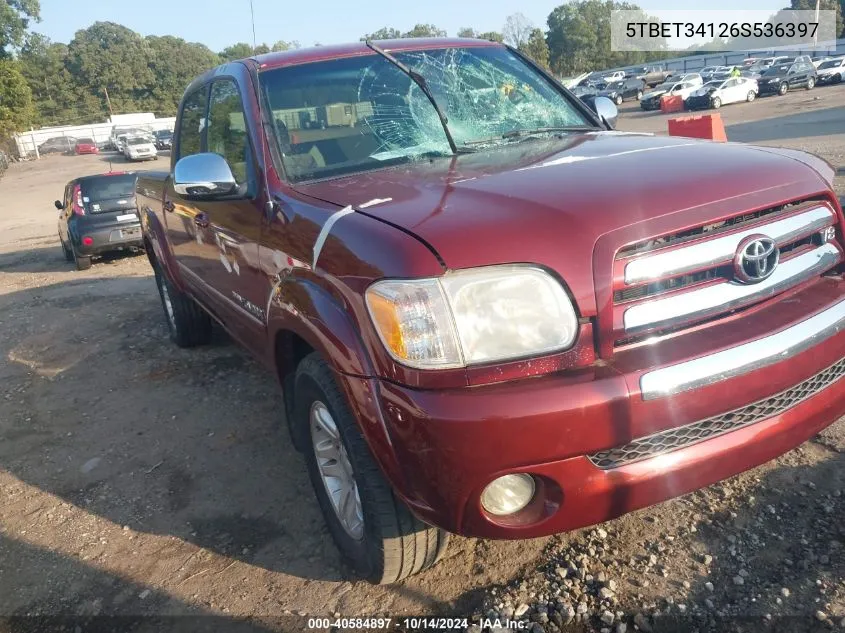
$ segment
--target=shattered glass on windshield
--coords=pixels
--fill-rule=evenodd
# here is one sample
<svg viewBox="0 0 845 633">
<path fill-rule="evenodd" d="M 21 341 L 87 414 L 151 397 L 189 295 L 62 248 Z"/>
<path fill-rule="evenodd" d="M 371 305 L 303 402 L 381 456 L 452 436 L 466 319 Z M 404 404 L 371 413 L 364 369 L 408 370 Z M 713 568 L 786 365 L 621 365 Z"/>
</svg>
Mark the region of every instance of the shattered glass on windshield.
<svg viewBox="0 0 845 633">
<path fill-rule="evenodd" d="M 282 68 L 263 72 L 260 79 L 273 115 L 286 173 L 294 181 L 338 175 L 391 164 L 453 154 L 436 109 L 421 88 L 398 66 L 381 55 L 374 54 Z M 459 150 L 472 150 L 466 143 L 507 142 L 501 136 L 515 131 L 590 125 L 548 81 L 507 49 L 499 47 L 449 48 L 395 53 L 395 57 L 422 76 L 448 121 L 449 128 Z"/>
</svg>

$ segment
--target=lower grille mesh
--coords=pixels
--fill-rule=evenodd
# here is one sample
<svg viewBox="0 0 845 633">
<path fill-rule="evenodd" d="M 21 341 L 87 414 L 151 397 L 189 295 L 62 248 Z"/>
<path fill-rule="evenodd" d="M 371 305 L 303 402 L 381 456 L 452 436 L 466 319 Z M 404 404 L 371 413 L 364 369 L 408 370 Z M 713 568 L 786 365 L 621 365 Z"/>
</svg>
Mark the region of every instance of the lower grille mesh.
<svg viewBox="0 0 845 633">
<path fill-rule="evenodd" d="M 638 439 L 623 446 L 588 455 L 591 462 L 601 469 L 611 469 L 667 453 L 755 423 L 782 413 L 816 394 L 845 376 L 845 358 L 837 363 L 794 387 L 775 395 L 733 411 L 715 416 L 702 421 L 671 429 Z"/>
</svg>

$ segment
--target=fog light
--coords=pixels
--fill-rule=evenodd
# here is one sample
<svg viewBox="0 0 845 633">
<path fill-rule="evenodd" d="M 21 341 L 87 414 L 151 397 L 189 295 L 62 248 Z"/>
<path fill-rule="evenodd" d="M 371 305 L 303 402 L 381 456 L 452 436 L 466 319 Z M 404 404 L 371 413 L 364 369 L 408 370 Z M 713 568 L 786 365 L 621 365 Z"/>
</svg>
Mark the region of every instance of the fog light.
<svg viewBox="0 0 845 633">
<path fill-rule="evenodd" d="M 510 515 L 519 511 L 526 507 L 532 499 L 535 493 L 535 484 L 533 478 L 529 475 L 521 473 L 505 475 L 491 482 L 483 491 L 481 497 L 481 504 L 488 513 L 498 516 Z"/>
<path fill-rule="evenodd" d="M 82 241 L 83 245 L 89 246 L 93 244 L 93 238 L 88 236 L 82 237 Z"/>
</svg>

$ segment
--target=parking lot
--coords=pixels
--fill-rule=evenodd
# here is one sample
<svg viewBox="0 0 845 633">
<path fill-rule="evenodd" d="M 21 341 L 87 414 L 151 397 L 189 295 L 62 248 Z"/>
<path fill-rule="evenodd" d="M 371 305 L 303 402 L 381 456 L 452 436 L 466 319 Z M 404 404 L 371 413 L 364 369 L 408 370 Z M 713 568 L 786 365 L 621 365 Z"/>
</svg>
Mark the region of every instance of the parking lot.
<svg viewBox="0 0 845 633">
<path fill-rule="evenodd" d="M 529 612 L 559 566 L 572 563 L 612 577 L 620 617 L 698 614 L 751 617 L 756 621 L 788 615 L 837 625 L 845 616 L 845 503 L 840 493 L 845 483 L 845 419 L 794 452 L 725 483 L 603 525 L 604 535 L 592 530 L 517 543 L 453 538 L 447 557 L 435 568 L 394 587 L 375 587 L 349 578 L 326 531 L 300 456 L 289 446 L 280 393 L 275 381 L 218 330 L 213 345 L 189 351 L 171 345 L 149 265 L 144 255 L 114 256 L 81 273 L 65 261 L 57 237 L 54 201 L 73 177 L 127 166 L 118 155 L 50 156 L 35 162 L 12 164 L 0 184 L 0 614 L 213 615 L 220 618 L 256 617 L 267 630 L 297 630 L 295 615 L 366 615 L 512 613 L 524 604 Z M 845 194 L 845 84 L 720 108 L 729 140 L 788 147 L 816 152 L 838 168 L 837 193 Z M 635 101 L 622 106 L 618 128 L 623 131 L 665 133 L 669 115 L 641 112 Z M 167 169 L 169 157 L 130 168 Z M 147 619 L 140 630 L 157 630 L 155 622 Z"/>
</svg>

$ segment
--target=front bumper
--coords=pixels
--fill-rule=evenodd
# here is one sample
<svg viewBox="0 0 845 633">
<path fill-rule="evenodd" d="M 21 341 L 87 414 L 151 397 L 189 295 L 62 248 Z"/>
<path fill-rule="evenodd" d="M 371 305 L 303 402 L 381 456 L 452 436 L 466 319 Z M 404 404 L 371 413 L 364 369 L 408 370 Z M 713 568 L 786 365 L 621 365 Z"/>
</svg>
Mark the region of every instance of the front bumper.
<svg viewBox="0 0 845 633">
<path fill-rule="evenodd" d="M 780 87 L 783 82 L 777 82 L 773 83 L 758 83 L 758 87 L 759 91 L 758 94 L 762 95 L 775 94 L 779 92 Z"/>
<path fill-rule="evenodd" d="M 836 73 L 831 74 L 818 75 L 816 81 L 817 85 L 825 85 L 840 82 L 843 80 L 843 75 Z"/>
<path fill-rule="evenodd" d="M 718 350 L 681 359 L 673 358 L 643 372 L 647 359 L 660 358 L 660 352 L 640 348 L 610 365 L 532 379 L 455 390 L 421 391 L 382 381 L 378 383 L 381 411 L 403 470 L 404 481 L 393 481 L 395 489 L 421 519 L 452 532 L 484 538 L 532 538 L 588 526 L 693 491 L 763 463 L 806 441 L 845 413 L 845 283 L 841 276 L 820 280 L 818 284 L 755 312 L 753 328 L 732 326 L 716 335 L 706 330 L 697 331 L 679 347 Z M 759 404 L 751 422 L 624 461 L 602 463 L 601 456 L 646 438 L 690 428 L 712 418 L 732 419 L 733 412 Z M 537 499 L 522 513 L 506 519 L 491 517 L 480 507 L 480 494 L 491 480 L 512 472 L 531 473 L 539 483 Z M 718 359 L 710 370 L 731 376 L 647 400 L 643 391 L 657 371 L 683 375 L 703 359 Z M 790 337 L 790 354 L 773 344 L 772 353 L 737 371 L 733 364 L 768 342 L 780 343 Z M 823 328 L 802 326 L 813 319 L 831 321 Z M 808 384 L 819 386 L 819 376 L 833 379 L 814 390 L 801 389 Z M 771 407 L 766 403 L 776 396 L 788 406 Z M 345 376 L 348 390 L 356 391 L 355 378 Z M 783 401 L 782 394 L 800 393 L 802 397 Z M 373 420 L 361 420 L 365 429 Z M 759 338 L 760 331 L 773 333 Z"/>
<path fill-rule="evenodd" d="M 651 111 L 660 109 L 660 99 L 659 98 L 655 99 L 641 100 L 640 103 L 642 109 L 647 111 Z"/>
<path fill-rule="evenodd" d="M 73 245 L 79 255 L 95 255 L 124 248 L 135 248 L 142 247 L 143 243 L 140 222 L 126 222 L 128 223 L 112 224 L 88 228 L 84 227 L 77 227 L 76 233 L 73 237 Z M 93 242 L 89 246 L 82 243 L 84 237 L 90 237 Z"/>
<path fill-rule="evenodd" d="M 710 109 L 712 106 L 712 100 L 710 96 L 703 96 L 689 97 L 685 102 L 686 109 L 693 110 Z"/>
</svg>

